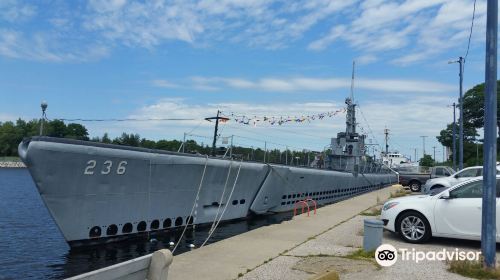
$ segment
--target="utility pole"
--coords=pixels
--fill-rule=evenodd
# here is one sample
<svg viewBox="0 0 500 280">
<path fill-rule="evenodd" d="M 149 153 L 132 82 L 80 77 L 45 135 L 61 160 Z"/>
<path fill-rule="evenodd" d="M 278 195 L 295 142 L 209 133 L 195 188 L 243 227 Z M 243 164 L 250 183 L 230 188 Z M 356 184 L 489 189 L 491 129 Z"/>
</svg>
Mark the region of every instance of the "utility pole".
<svg viewBox="0 0 500 280">
<path fill-rule="evenodd" d="M 389 129 L 385 128 L 384 130 L 385 138 L 385 151 L 387 157 L 388 154 L 388 141 Z"/>
<path fill-rule="evenodd" d="M 264 147 L 264 157 L 263 162 L 266 163 L 266 159 L 267 149 L 267 141 L 265 141 L 264 144 L 265 144 Z"/>
<path fill-rule="evenodd" d="M 414 162 L 418 161 L 417 160 L 417 148 L 414 148 Z"/>
<path fill-rule="evenodd" d="M 426 153 L 425 148 L 425 138 L 429 136 L 419 136 L 422 138 L 423 142 L 423 157 L 424 157 Z"/>
<path fill-rule="evenodd" d="M 42 136 L 43 134 L 44 122 L 46 118 L 46 110 L 48 106 L 47 102 L 46 101 L 42 101 L 41 103 L 42 115 L 40 121 L 40 130 L 39 135 Z"/>
<path fill-rule="evenodd" d="M 442 154 L 443 152 L 442 157 L 442 161 L 443 163 L 447 160 L 445 160 L 446 158 L 445 154 L 446 152 L 445 147 L 446 146 L 442 145 Z"/>
<path fill-rule="evenodd" d="M 496 169 L 497 147 L 496 139 L 497 133 L 497 46 L 498 24 L 498 4 L 497 0 L 488 0 L 487 5 L 486 49 L 485 66 L 485 103 L 483 157 L 484 157 L 483 176 L 482 217 L 481 242 L 482 254 L 484 258 L 484 266 L 488 268 L 495 268 L 496 262 Z"/>
<path fill-rule="evenodd" d="M 459 59 L 455 61 L 451 61 L 448 63 L 458 63 L 459 65 L 459 119 L 459 170 L 463 169 L 463 141 L 464 137 L 463 132 L 463 69 L 464 59 L 463 57 L 459 57 Z"/>
<path fill-rule="evenodd" d="M 205 120 L 210 121 L 214 119 L 215 119 L 215 125 L 213 141 L 212 148 L 212 156 L 216 156 L 216 142 L 218 134 L 218 128 L 219 120 L 226 121 L 230 119 L 226 117 L 220 117 L 220 112 L 218 109 L 217 114 L 217 115 L 218 116 L 214 117 L 205 118 Z"/>
<path fill-rule="evenodd" d="M 433 148 L 433 158 L 436 163 L 436 146 L 431 147 Z"/>
<path fill-rule="evenodd" d="M 456 103 L 453 103 L 453 121 L 452 138 L 453 136 L 452 143 L 453 147 L 452 148 L 453 166 L 453 170 L 457 170 L 456 156 Z"/>
</svg>

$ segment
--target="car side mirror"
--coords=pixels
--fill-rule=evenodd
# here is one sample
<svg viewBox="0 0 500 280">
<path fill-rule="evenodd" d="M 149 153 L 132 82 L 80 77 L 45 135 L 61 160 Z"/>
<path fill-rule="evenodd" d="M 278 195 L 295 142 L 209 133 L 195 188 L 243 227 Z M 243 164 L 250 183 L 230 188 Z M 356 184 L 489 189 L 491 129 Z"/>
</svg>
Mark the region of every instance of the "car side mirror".
<svg viewBox="0 0 500 280">
<path fill-rule="evenodd" d="M 458 174 L 453 177 L 457 179 L 460 177 L 460 176 Z"/>
<path fill-rule="evenodd" d="M 449 190 L 445 190 L 440 196 L 440 199 L 452 199 L 452 196 L 451 198 Z"/>
</svg>

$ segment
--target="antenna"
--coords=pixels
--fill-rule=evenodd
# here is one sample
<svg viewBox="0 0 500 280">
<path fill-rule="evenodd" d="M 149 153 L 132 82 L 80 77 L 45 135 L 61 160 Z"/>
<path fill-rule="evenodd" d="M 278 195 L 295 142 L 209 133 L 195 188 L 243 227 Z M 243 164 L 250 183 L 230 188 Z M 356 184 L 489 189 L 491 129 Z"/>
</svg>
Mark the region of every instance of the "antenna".
<svg viewBox="0 0 500 280">
<path fill-rule="evenodd" d="M 354 86 L 355 70 L 355 62 L 353 59 L 352 70 L 352 78 L 351 83 L 350 98 L 353 103 L 354 103 Z"/>
</svg>

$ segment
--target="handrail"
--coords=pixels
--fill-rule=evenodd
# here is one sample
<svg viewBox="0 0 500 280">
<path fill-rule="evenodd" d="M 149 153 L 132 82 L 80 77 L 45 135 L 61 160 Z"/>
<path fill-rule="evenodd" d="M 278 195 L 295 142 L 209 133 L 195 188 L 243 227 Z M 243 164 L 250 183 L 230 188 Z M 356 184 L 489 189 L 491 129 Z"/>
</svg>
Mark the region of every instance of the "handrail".
<svg viewBox="0 0 500 280">
<path fill-rule="evenodd" d="M 314 204 L 314 215 L 316 215 L 317 209 L 317 202 L 311 198 L 309 197 L 304 200 L 303 201 L 309 205 L 309 203 L 307 202 L 312 201 Z"/>
<path fill-rule="evenodd" d="M 301 204 L 302 205 L 302 209 L 301 214 L 305 213 L 304 212 L 304 206 L 307 207 L 307 211 L 308 217 L 310 211 L 308 203 L 303 200 L 301 200 L 297 202 L 294 205 L 294 216 L 298 215 L 297 214 L 297 204 Z"/>
</svg>

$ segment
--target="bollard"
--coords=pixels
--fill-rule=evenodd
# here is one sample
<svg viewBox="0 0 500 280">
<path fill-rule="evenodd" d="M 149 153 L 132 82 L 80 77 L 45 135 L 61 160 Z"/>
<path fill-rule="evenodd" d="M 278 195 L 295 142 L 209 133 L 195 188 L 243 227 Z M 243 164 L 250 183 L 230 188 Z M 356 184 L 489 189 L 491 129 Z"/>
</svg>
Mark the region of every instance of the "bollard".
<svg viewBox="0 0 500 280">
<path fill-rule="evenodd" d="M 161 250 L 157 251 L 152 254 L 151 261 L 147 277 L 148 280 L 166 280 L 168 276 L 168 271 L 169 267 L 173 260 L 173 256 L 170 250 L 166 249 Z"/>
<path fill-rule="evenodd" d="M 375 219 L 364 219 L 364 230 L 363 249 L 367 252 L 375 250 L 382 244 L 383 226 L 384 226 L 383 221 Z"/>
</svg>

